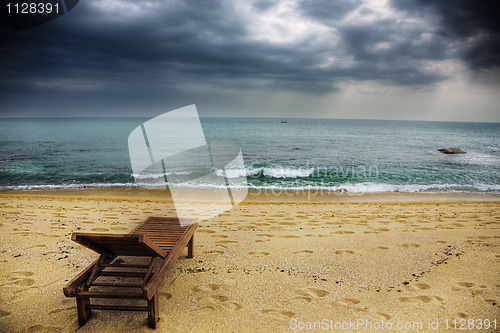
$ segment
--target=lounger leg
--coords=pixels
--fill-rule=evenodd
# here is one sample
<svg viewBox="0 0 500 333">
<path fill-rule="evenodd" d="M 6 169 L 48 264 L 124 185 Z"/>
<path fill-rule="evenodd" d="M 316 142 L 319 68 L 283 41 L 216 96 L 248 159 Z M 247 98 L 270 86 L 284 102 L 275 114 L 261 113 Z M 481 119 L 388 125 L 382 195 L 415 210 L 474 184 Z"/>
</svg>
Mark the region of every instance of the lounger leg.
<svg viewBox="0 0 500 333">
<path fill-rule="evenodd" d="M 188 258 L 193 258 L 194 254 L 194 233 L 193 235 L 188 243 L 187 248 L 188 246 Z"/>
<path fill-rule="evenodd" d="M 156 293 L 151 299 L 147 301 L 148 303 L 148 324 L 150 328 L 154 329 L 156 328 L 156 324 L 158 320 L 158 299 Z"/>
<path fill-rule="evenodd" d="M 77 309 L 79 325 L 83 326 L 90 317 L 91 316 L 91 312 L 89 307 L 90 305 L 90 299 L 89 297 L 85 297 L 79 296 L 77 294 L 76 299 L 77 305 Z"/>
</svg>

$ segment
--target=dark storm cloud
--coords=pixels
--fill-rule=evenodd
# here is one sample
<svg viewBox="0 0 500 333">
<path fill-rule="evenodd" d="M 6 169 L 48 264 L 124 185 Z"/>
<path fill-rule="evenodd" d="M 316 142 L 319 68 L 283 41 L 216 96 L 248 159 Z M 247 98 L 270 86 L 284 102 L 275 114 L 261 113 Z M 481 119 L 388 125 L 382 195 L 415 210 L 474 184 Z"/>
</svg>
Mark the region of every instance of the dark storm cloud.
<svg viewBox="0 0 500 333">
<path fill-rule="evenodd" d="M 353 0 L 349 1 L 343 0 L 339 1 L 323 0 L 301 0 L 299 4 L 300 9 L 307 15 L 324 22 L 330 22 L 341 19 L 347 14 L 351 12 L 359 6 L 363 2 L 360 0 Z"/>
<path fill-rule="evenodd" d="M 461 43 L 460 55 L 466 62 L 471 69 L 488 69 L 500 65 L 500 21 L 498 18 L 500 11 L 500 2 L 496 0 L 442 0 L 438 1 L 430 0 L 393 0 L 392 3 L 394 7 L 407 12 L 413 15 L 425 15 L 426 12 L 430 11 L 436 14 L 440 19 L 440 24 L 438 34 L 446 38 L 449 42 L 456 41 Z"/>
<path fill-rule="evenodd" d="M 260 12 L 263 12 L 268 10 L 276 5 L 278 0 L 256 0 L 252 5 L 254 9 Z"/>
<path fill-rule="evenodd" d="M 55 89 L 73 91 L 77 94 L 92 93 L 96 98 L 104 91 L 109 94 L 125 91 L 135 94 L 143 93 L 152 97 L 166 94 L 178 85 L 217 84 L 219 88 L 244 89 L 252 88 L 297 89 L 318 92 L 332 91 L 332 82 L 328 74 L 306 68 L 310 59 L 289 47 L 249 39 L 242 17 L 235 17 L 231 9 L 221 1 L 185 1 L 170 5 L 161 5 L 158 9 L 137 17 L 113 17 L 113 12 L 100 12 L 83 2 L 78 7 L 78 15 L 33 29 L 14 34 L 3 31 L 7 41 L 3 58 L 9 62 L 9 66 L 2 66 L 2 92 L 18 93 L 28 88 L 41 92 Z"/>
<path fill-rule="evenodd" d="M 466 48 L 449 45 L 458 39 L 472 37 L 484 31 L 495 32 L 494 22 L 482 22 L 479 18 L 486 15 L 482 10 L 465 16 L 471 19 L 470 31 L 459 27 L 460 10 L 455 14 L 446 13 L 444 5 L 436 5 L 429 1 L 417 0 L 393 3 L 403 16 L 359 22 L 344 19 L 357 10 L 359 15 L 370 14 L 370 9 L 360 9 L 361 1 L 304 0 L 296 3 L 296 17 L 290 18 L 289 27 L 293 27 L 299 18 L 305 26 L 322 25 L 325 29 L 318 31 L 306 28 L 304 37 L 277 42 L 254 35 L 257 22 L 238 9 L 239 3 L 221 0 L 149 1 L 98 1 L 83 1 L 65 16 L 33 29 L 12 33 L 2 26 L 0 50 L 0 98 L 4 105 L 24 105 L 27 95 L 35 104 L 65 99 L 85 104 L 87 99 L 112 105 L 140 103 L 144 101 L 175 101 L 183 105 L 183 98 L 197 96 L 208 100 L 214 91 L 227 96 L 233 91 L 299 91 L 320 94 L 336 92 L 343 82 L 372 81 L 401 86 L 424 87 L 445 80 L 446 74 L 422 65 L 427 61 L 440 61 L 462 56 L 473 67 L 483 67 L 491 63 L 499 44 L 494 44 L 487 53 L 483 42 L 472 43 Z M 442 16 L 442 27 L 432 25 L 416 26 L 404 18 L 425 16 L 426 7 Z M 272 0 L 258 0 L 249 5 L 253 15 L 271 15 L 280 3 Z M 445 25 L 451 27 L 452 34 L 443 33 Z M 453 13 L 456 2 L 446 2 Z"/>
</svg>

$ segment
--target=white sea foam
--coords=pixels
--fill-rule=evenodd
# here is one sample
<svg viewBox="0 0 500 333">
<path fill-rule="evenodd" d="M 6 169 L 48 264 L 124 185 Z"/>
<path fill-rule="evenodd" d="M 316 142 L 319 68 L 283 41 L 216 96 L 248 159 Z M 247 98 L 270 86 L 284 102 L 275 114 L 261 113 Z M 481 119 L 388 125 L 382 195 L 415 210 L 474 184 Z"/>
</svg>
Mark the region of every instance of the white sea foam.
<svg viewBox="0 0 500 333">
<path fill-rule="evenodd" d="M 335 192 L 358 193 L 380 193 L 401 192 L 405 193 L 428 192 L 479 192 L 500 193 L 500 185 L 492 184 L 462 185 L 464 184 L 431 184 L 425 185 L 415 184 L 405 185 L 381 183 L 359 183 L 357 184 L 346 184 L 335 186 L 320 185 L 308 186 L 285 186 L 283 184 L 256 186 L 249 185 L 249 190 L 274 191 L 316 191 Z M 50 184 L 32 185 L 0 186 L 0 190 L 61 189 L 105 188 L 109 188 L 138 187 L 135 183 L 87 183 L 83 184 L 71 184 L 49 185 Z M 194 182 L 190 182 L 174 186 L 190 189 L 224 189 L 227 187 L 207 183 L 201 184 Z M 152 184 L 151 188 L 165 188 L 165 185 L 156 185 Z M 234 187 L 235 191 L 243 188 Z"/>
<path fill-rule="evenodd" d="M 245 176 L 249 177 L 256 176 L 258 177 L 262 175 L 269 178 L 273 178 L 277 179 L 286 178 L 292 179 L 297 178 L 304 178 L 309 176 L 313 174 L 315 168 L 300 168 L 270 167 L 265 167 L 261 168 L 247 168 L 243 170 L 237 169 L 239 170 L 216 170 L 216 174 L 221 177 L 224 176 L 228 178 L 237 178 Z"/>
<path fill-rule="evenodd" d="M 18 185 L 4 186 L 0 186 L 0 190 L 30 190 L 59 189 L 73 189 L 96 188 L 113 188 L 134 187 L 138 186 L 134 183 L 86 183 L 84 184 L 48 184 L 26 185 Z"/>
<path fill-rule="evenodd" d="M 158 173 L 154 174 L 150 173 L 136 174 L 130 174 L 136 179 L 140 179 L 138 180 L 147 179 L 160 179 L 164 178 L 165 174 L 168 178 L 169 175 L 189 175 L 192 173 L 188 172 L 176 172 L 174 173 L 165 173 L 167 174 L 162 173 Z"/>
<path fill-rule="evenodd" d="M 227 169 L 219 169 L 215 171 L 217 176 L 222 177 L 224 177 L 232 179 L 240 178 L 248 175 L 248 171 L 244 169 L 233 169 L 235 170 Z"/>
<path fill-rule="evenodd" d="M 310 176 L 314 171 L 314 168 L 297 169 L 289 168 L 264 168 L 263 171 L 263 175 L 267 177 L 276 178 L 301 178 Z"/>
</svg>

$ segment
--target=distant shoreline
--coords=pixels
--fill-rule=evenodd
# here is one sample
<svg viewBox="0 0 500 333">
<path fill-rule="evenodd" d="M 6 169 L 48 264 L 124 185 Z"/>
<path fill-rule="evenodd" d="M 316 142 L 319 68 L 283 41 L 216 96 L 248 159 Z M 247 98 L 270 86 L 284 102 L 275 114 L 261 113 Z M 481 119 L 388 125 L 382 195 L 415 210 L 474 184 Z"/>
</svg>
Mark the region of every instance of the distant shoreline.
<svg viewBox="0 0 500 333">
<path fill-rule="evenodd" d="M 385 202 L 394 201 L 398 202 L 413 201 L 500 201 L 500 194 L 496 193 L 454 192 L 387 192 L 365 193 L 334 192 L 322 191 L 272 191 L 270 190 L 256 191 L 250 190 L 244 201 L 249 202 L 255 201 L 260 202 L 346 202 Z M 169 189 L 147 189 L 135 187 L 110 187 L 105 188 L 37 189 L 18 189 L 0 190 L 0 196 L 14 196 L 18 195 L 41 196 L 78 196 L 117 197 L 135 197 L 139 199 L 156 198 L 154 199 L 162 198 L 168 201 L 172 201 Z M 207 190 L 191 190 L 194 198 L 197 192 Z"/>
</svg>

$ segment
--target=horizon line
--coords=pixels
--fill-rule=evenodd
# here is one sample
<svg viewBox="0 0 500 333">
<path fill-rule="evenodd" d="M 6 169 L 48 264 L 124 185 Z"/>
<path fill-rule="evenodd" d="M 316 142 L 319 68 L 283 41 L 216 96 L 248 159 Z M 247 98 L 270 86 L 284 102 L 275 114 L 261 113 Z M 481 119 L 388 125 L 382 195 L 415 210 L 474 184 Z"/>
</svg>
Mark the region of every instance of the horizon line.
<svg viewBox="0 0 500 333">
<path fill-rule="evenodd" d="M 346 118 L 338 117 L 340 118 L 328 117 L 294 117 L 260 116 L 256 117 L 252 116 L 222 116 L 218 115 L 212 116 L 200 116 L 200 118 L 237 118 L 246 119 L 250 118 L 257 119 L 275 119 L 284 121 L 296 119 L 307 119 L 330 120 L 357 120 L 380 121 L 401 121 L 424 122 L 446 122 L 469 123 L 487 123 L 500 124 L 500 121 L 476 120 L 445 120 L 441 119 L 437 120 L 425 119 L 401 119 L 379 118 Z M 17 119 L 61 119 L 104 118 L 151 118 L 156 117 L 151 115 L 114 115 L 70 116 L 52 116 L 48 115 L 42 116 L 22 116 L 0 115 L 0 120 L 4 119 L 8 120 Z"/>
</svg>

